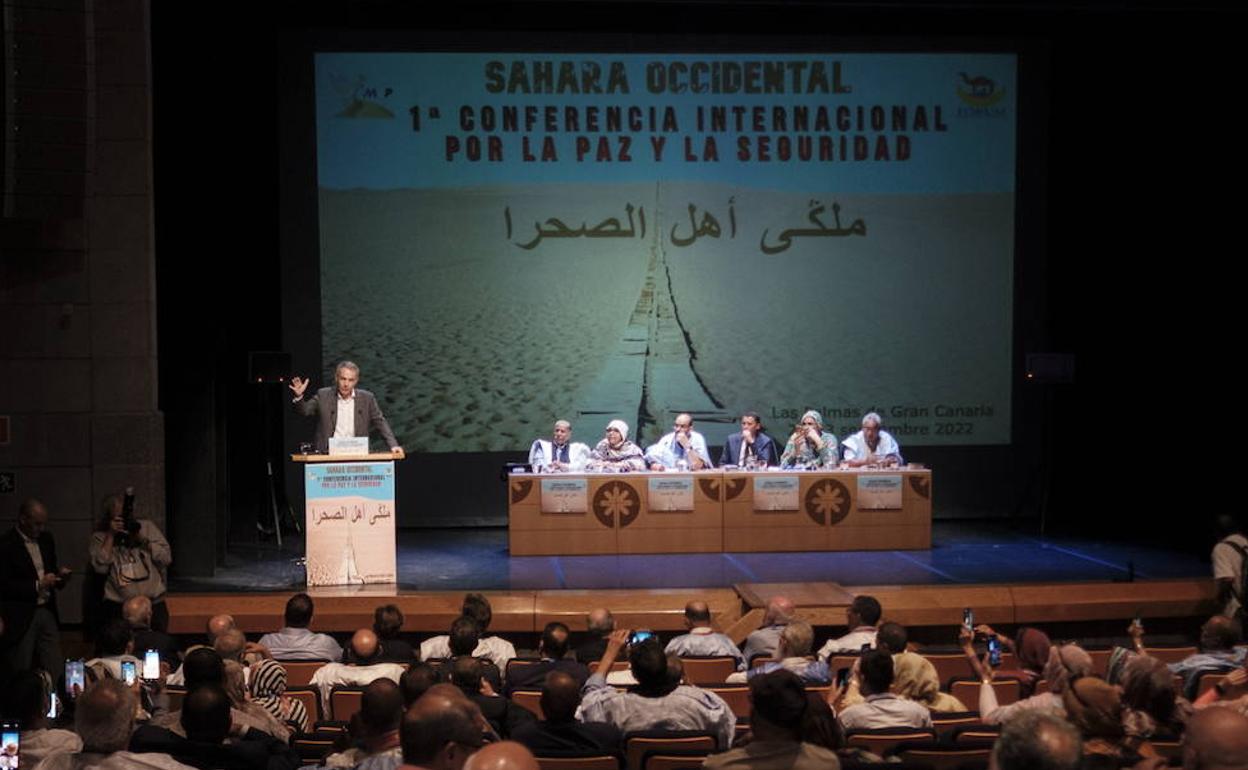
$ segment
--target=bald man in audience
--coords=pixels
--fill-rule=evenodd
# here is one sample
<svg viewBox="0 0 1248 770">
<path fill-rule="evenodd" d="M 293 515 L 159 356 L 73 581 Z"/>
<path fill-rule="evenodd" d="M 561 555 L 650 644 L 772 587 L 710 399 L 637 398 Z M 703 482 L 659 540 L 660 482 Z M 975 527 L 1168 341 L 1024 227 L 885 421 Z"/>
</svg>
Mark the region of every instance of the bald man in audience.
<svg viewBox="0 0 1248 770">
<path fill-rule="evenodd" d="M 483 739 L 474 707 L 457 689 L 451 687 L 454 693 L 448 692 L 445 685 L 434 685 L 404 715 L 400 730 L 400 738 L 405 768 L 420 768 L 424 770 L 462 770 L 467 759 L 483 745 Z"/>
<path fill-rule="evenodd" d="M 1065 719 L 1050 712 L 1037 710 L 1025 712 L 1003 725 L 990 757 L 990 767 L 994 770 L 1080 770 L 1083 758 L 1082 739 L 1077 729 Z"/>
<path fill-rule="evenodd" d="M 792 600 L 784 596 L 774 596 L 768 602 L 765 615 L 759 629 L 750 633 L 744 645 L 743 654 L 747 664 L 751 665 L 754 658 L 759 656 L 776 658 L 781 633 L 793 618 L 796 610 Z"/>
<path fill-rule="evenodd" d="M 152 613 L 152 604 L 149 597 L 140 595 L 132 597 L 125 602 L 122 607 L 123 618 L 132 630 L 135 654 L 140 657 L 148 650 L 155 650 L 159 653 L 162 663 L 168 663 L 171 669 L 176 668 L 180 660 L 180 649 L 175 639 L 169 634 L 151 629 Z"/>
<path fill-rule="evenodd" d="M 348 663 L 327 663 L 314 673 L 310 684 L 320 689 L 323 711 L 328 714 L 330 695 L 333 687 L 338 685 L 363 686 L 383 677 L 397 683 L 404 672 L 404 666 L 380 660 L 380 642 L 375 632 L 370 628 L 363 628 L 356 631 L 349 644 L 346 655 Z"/>
<path fill-rule="evenodd" d="M 575 656 L 577 661 L 586 664 L 596 663 L 601 658 L 607 647 L 607 638 L 615 628 L 615 619 L 607 608 L 597 608 L 590 611 L 586 618 L 587 631 L 590 639 L 575 649 Z"/>
<path fill-rule="evenodd" d="M 714 630 L 708 604 L 704 601 L 689 601 L 685 608 L 685 624 L 690 632 L 673 638 L 668 644 L 664 652 L 683 657 L 725 656 L 733 657 L 738 671 L 745 670 L 746 661 L 741 652 L 730 638 Z"/>
<path fill-rule="evenodd" d="M 539 770 L 539 765 L 534 756 L 527 748 L 520 744 L 512 741 L 504 741 L 487 745 L 468 758 L 464 766 L 464 770 Z"/>
<path fill-rule="evenodd" d="M 1230 709 L 1222 708 L 1207 708 L 1197 712 L 1189 719 L 1183 741 L 1182 757 L 1184 770 L 1242 770 L 1248 767 L 1248 718 Z"/>
</svg>

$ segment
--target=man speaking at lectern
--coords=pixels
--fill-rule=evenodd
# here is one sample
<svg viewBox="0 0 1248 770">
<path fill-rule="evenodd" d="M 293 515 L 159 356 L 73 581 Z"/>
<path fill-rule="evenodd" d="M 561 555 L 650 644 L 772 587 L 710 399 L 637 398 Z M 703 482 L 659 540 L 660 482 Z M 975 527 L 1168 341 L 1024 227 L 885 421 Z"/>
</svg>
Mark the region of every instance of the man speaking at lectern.
<svg viewBox="0 0 1248 770">
<path fill-rule="evenodd" d="M 359 366 L 349 361 L 341 361 L 335 369 L 336 388 L 330 387 L 320 388 L 312 398 L 304 398 L 309 380 L 292 376 L 289 387 L 295 396 L 293 403 L 296 412 L 305 416 L 317 415 L 316 440 L 317 452 L 328 452 L 329 438 L 351 438 L 368 435 L 373 427 L 379 432 L 395 455 L 402 455 L 402 451 L 372 392 L 356 388 L 359 378 Z"/>
</svg>

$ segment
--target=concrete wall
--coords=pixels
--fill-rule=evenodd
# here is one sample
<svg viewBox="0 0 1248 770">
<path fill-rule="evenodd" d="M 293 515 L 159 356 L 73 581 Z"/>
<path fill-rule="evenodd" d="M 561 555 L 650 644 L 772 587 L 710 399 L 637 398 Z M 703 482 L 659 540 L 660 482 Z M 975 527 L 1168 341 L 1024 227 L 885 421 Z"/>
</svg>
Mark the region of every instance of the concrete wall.
<svg viewBox="0 0 1248 770">
<path fill-rule="evenodd" d="M 148 0 L 4 0 L 4 136 L 3 217 L 0 221 L 0 414 L 11 417 L 11 442 L 0 446 L 0 470 L 14 473 L 16 488 L 0 494 L 0 526 L 9 526 L 22 499 L 35 496 L 47 503 L 62 562 L 81 572 L 86 563 L 86 546 L 101 497 L 130 485 L 136 487 L 138 513 L 165 527 L 164 421 L 157 405 L 149 12 Z M 72 623 L 81 619 L 82 576 L 77 574 L 61 600 L 63 619 Z"/>
</svg>

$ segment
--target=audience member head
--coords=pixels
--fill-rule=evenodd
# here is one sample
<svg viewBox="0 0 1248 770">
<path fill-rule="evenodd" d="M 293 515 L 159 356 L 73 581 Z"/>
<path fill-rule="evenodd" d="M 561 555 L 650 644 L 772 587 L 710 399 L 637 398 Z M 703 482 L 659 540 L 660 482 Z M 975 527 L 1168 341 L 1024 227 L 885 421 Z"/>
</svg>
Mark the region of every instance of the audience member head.
<svg viewBox="0 0 1248 770">
<path fill-rule="evenodd" d="M 898 654 L 906 651 L 908 640 L 907 628 L 898 623 L 890 621 L 881 624 L 877 632 L 876 641 L 877 648 L 883 648 L 893 654 Z"/>
<path fill-rule="evenodd" d="M 1231 618 L 1221 615 L 1214 615 L 1202 625 L 1200 635 L 1200 644 L 1203 651 L 1224 651 L 1231 650 L 1238 641 L 1240 633 L 1239 624 Z"/>
<path fill-rule="evenodd" d="M 284 694 L 288 685 L 288 676 L 285 667 L 271 659 L 262 659 L 251 666 L 250 688 L 253 695 L 257 698 L 265 698 L 278 697 Z"/>
<path fill-rule="evenodd" d="M 810 655 L 813 646 L 814 632 L 810 624 L 803 621 L 794 621 L 789 623 L 781 630 L 779 645 L 779 654 L 783 657 L 805 657 Z"/>
<path fill-rule="evenodd" d="M 491 605 L 485 596 L 479 593 L 470 593 L 465 595 L 462 607 L 462 614 L 471 617 L 476 621 L 482 636 L 486 636 L 492 619 Z"/>
<path fill-rule="evenodd" d="M 605 608 L 597 608 L 590 611 L 586 619 L 587 629 L 588 633 L 596 637 L 605 637 L 611 633 L 615 627 L 615 621 L 613 616 L 609 610 Z"/>
<path fill-rule="evenodd" d="M 514 741 L 499 741 L 486 745 L 467 759 L 463 770 L 539 770 L 539 764 L 527 747 Z"/>
<path fill-rule="evenodd" d="M 479 642 L 481 632 L 479 623 L 472 617 L 466 614 L 456 619 L 451 625 L 448 643 L 451 655 L 455 657 L 473 654 Z"/>
<path fill-rule="evenodd" d="M 228 735 L 231 724 L 231 700 L 223 688 L 215 685 L 204 685 L 189 691 L 183 700 L 181 712 L 181 724 L 189 740 L 213 744 L 221 744 Z"/>
<path fill-rule="evenodd" d="M 232 707 L 241 710 L 245 705 L 247 698 L 247 688 L 243 665 L 235 660 L 223 660 L 224 679 L 222 688 L 226 693 L 230 700 Z"/>
<path fill-rule="evenodd" d="M 23 501 L 19 507 L 17 522 L 18 528 L 28 537 L 37 540 L 46 528 L 48 517 L 48 512 L 42 502 L 32 497 Z"/>
<path fill-rule="evenodd" d="M 547 721 L 553 723 L 571 723 L 575 721 L 575 713 L 581 702 L 580 687 L 574 677 L 564 671 L 552 671 L 546 675 L 540 698 L 541 709 Z"/>
<path fill-rule="evenodd" d="M 480 692 L 483 675 L 483 667 L 480 660 L 470 656 L 461 656 L 454 659 L 451 665 L 450 679 L 451 683 L 457 686 L 467 694 L 474 695 Z"/>
<path fill-rule="evenodd" d="M 375 680 L 365 687 L 361 699 L 360 712 L 360 723 L 369 737 L 380 737 L 399 729 L 404 707 L 402 694 L 398 685 L 390 679 L 383 677 Z"/>
<path fill-rule="evenodd" d="M 1149 714 L 1160 726 L 1168 726 L 1175 719 L 1177 694 L 1174 682 L 1174 677 L 1168 666 L 1162 661 L 1147 655 L 1134 655 L 1125 665 L 1122 677 L 1122 701 L 1125 707 Z"/>
<path fill-rule="evenodd" d="M 310 625 L 314 611 L 314 602 L 307 593 L 296 593 L 287 601 L 284 613 L 284 621 L 286 626 L 290 628 L 306 628 Z"/>
<path fill-rule="evenodd" d="M 1004 724 L 991 754 L 990 767 L 996 770 L 1079 770 L 1083 757 L 1082 742 L 1078 732 L 1070 723 L 1048 711 L 1024 711 Z"/>
<path fill-rule="evenodd" d="M 74 730 L 82 738 L 84 752 L 110 754 L 127 749 L 133 730 L 138 701 L 133 691 L 118 679 L 104 679 L 85 691 L 76 701 Z"/>
<path fill-rule="evenodd" d="M 400 609 L 392 603 L 375 608 L 373 630 L 381 640 L 385 640 L 397 638 L 404 622 L 404 617 Z"/>
<path fill-rule="evenodd" d="M 213 649 L 202 647 L 189 651 L 183 662 L 182 670 L 188 691 L 204 685 L 214 685 L 220 688 L 224 682 L 224 661 Z"/>
<path fill-rule="evenodd" d="M 859 659 L 859 676 L 861 688 L 864 695 L 882 694 L 888 692 L 894 679 L 894 669 L 892 656 L 887 650 L 875 649 L 867 652 Z"/>
<path fill-rule="evenodd" d="M 1095 677 L 1085 676 L 1070 680 L 1062 694 L 1063 701 L 1068 719 L 1080 732 L 1084 739 L 1102 739 L 1112 742 L 1120 741 L 1124 736 L 1121 696 L 1119 688 Z"/>
<path fill-rule="evenodd" d="M 418 662 L 411 665 L 400 678 L 399 684 L 402 694 L 405 708 L 412 705 L 430 688 L 441 681 L 441 676 L 439 672 L 426 662 Z"/>
<path fill-rule="evenodd" d="M 800 742 L 802 733 L 802 728 L 808 704 L 804 687 L 800 679 L 790 671 L 779 670 L 770 673 L 757 675 L 749 680 L 749 696 L 752 706 L 751 729 L 756 739 L 768 741 L 781 740 L 791 742 Z"/>
<path fill-rule="evenodd" d="M 928 706 L 936 699 L 940 689 L 939 676 L 933 664 L 926 658 L 918 654 L 909 652 L 901 652 L 893 656 L 894 679 L 892 689 L 893 693 Z"/>
<path fill-rule="evenodd" d="M 560 660 L 567 655 L 570 631 L 565 624 L 555 621 L 547 624 L 544 629 L 541 641 L 541 650 L 545 657 L 555 660 Z"/>
<path fill-rule="evenodd" d="M 631 671 L 638 682 L 638 689 L 640 693 L 649 697 L 655 697 L 668 692 L 673 688 L 668 678 L 667 666 L 667 657 L 663 648 L 656 637 L 652 637 L 630 647 L 629 658 Z"/>
<path fill-rule="evenodd" d="M 691 629 L 696 628 L 709 627 L 711 624 L 711 615 L 709 607 L 705 601 L 693 600 L 686 604 L 684 612 L 685 623 L 686 627 Z"/>
<path fill-rule="evenodd" d="M 762 626 L 783 625 L 791 622 L 795 614 L 795 607 L 791 599 L 785 596 L 778 595 L 773 597 L 768 601 Z"/>
<path fill-rule="evenodd" d="M 122 617 L 133 630 L 142 630 L 150 627 L 152 615 L 152 604 L 150 598 L 141 595 L 129 598 L 124 603 L 122 609 Z"/>
<path fill-rule="evenodd" d="M 2 708 L 1 714 L 6 721 L 19 723 L 23 731 L 37 729 L 44 726 L 49 703 L 48 685 L 43 674 L 36 669 L 28 669 L 17 672 L 11 676 L 4 690 L 4 697 L 0 704 Z"/>
<path fill-rule="evenodd" d="M 1074 644 L 1051 645 L 1048 660 L 1043 671 L 1043 678 L 1048 681 L 1050 693 L 1061 694 L 1070 680 L 1090 674 L 1093 669 L 1093 661 L 1086 651 Z"/>
<path fill-rule="evenodd" d="M 231 615 L 225 614 L 220 614 L 212 617 L 207 623 L 206 632 L 209 644 L 214 643 L 216 638 L 226 631 L 236 627 L 235 620 Z"/>
<path fill-rule="evenodd" d="M 850 629 L 861 626 L 875 626 L 879 621 L 883 610 L 878 600 L 871 596 L 865 595 L 858 595 L 846 609 L 847 621 Z"/>
<path fill-rule="evenodd" d="M 236 628 L 231 628 L 221 633 L 213 643 L 213 648 L 224 661 L 241 661 L 247 642 L 246 638 L 242 631 Z"/>
<path fill-rule="evenodd" d="M 96 641 L 96 652 L 99 657 L 112 657 L 129 654 L 133 651 L 133 633 L 131 628 L 122 618 L 113 618 L 106 622 L 99 632 Z"/>
<path fill-rule="evenodd" d="M 1017 632 L 1015 638 L 1015 649 L 1018 662 L 1023 669 L 1039 674 L 1043 671 L 1049 659 L 1051 644 L 1049 638 L 1043 631 L 1029 627 L 1022 627 Z"/>
<path fill-rule="evenodd" d="M 404 763 L 434 770 L 459 770 L 469 756 L 481 747 L 482 738 L 472 706 L 462 695 L 452 696 L 435 685 L 410 707 L 403 717 L 400 734 Z"/>
<path fill-rule="evenodd" d="M 356 631 L 353 635 L 349 644 L 348 655 L 350 665 L 369 665 L 375 662 L 380 653 L 380 644 L 377 634 L 371 629 L 364 628 Z"/>
<path fill-rule="evenodd" d="M 1214 520 L 1215 532 L 1216 538 L 1220 540 L 1235 534 L 1243 534 L 1245 530 L 1244 524 L 1242 518 L 1232 513 L 1224 513 L 1217 514 Z"/>
<path fill-rule="evenodd" d="M 1248 718 L 1230 708 L 1214 707 L 1198 710 L 1188 722 L 1183 741 L 1183 767 L 1187 770 L 1240 770 L 1248 766 Z"/>
</svg>

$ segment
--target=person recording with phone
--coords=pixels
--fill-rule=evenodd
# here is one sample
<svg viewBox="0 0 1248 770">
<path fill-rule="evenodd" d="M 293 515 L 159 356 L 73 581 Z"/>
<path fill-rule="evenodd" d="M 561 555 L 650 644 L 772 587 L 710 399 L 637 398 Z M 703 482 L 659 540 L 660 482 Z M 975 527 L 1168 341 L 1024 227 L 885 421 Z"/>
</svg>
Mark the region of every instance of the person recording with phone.
<svg viewBox="0 0 1248 770">
<path fill-rule="evenodd" d="M 89 550 L 91 564 L 96 573 L 107 576 L 104 591 L 104 618 L 122 617 L 122 603 L 135 596 L 145 596 L 152 601 L 151 627 L 164 632 L 168 625 L 168 611 L 164 601 L 166 591 L 165 572 L 173 560 L 170 545 L 154 522 L 136 518 L 134 513 L 135 499 L 132 487 L 128 488 L 124 496 L 110 495 L 102 502 L 102 515 L 91 538 Z"/>
</svg>

